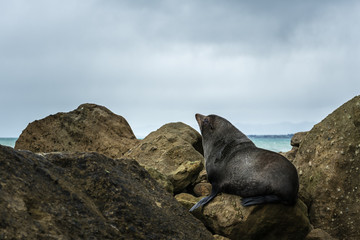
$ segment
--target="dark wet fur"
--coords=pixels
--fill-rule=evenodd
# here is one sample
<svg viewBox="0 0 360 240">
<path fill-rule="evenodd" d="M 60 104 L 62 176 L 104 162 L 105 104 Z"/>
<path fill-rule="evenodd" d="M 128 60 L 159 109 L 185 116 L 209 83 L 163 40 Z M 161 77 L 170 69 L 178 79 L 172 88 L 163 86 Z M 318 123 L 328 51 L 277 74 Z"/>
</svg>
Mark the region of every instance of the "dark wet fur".
<svg viewBox="0 0 360 240">
<path fill-rule="evenodd" d="M 204 198 L 192 207 L 191 211 L 206 204 L 214 198 L 216 194 L 221 192 L 243 196 L 242 205 L 247 206 L 271 203 L 282 203 L 288 205 L 292 205 L 296 203 L 297 196 L 299 185 L 297 172 L 293 164 L 280 154 L 259 148 L 244 134 L 225 119 L 215 115 L 204 116 L 197 113 L 196 118 L 198 122 L 202 133 L 204 154 L 206 165 L 206 169 L 209 181 L 216 190 L 212 192 L 209 196 Z"/>
<path fill-rule="evenodd" d="M 241 203 L 244 206 L 248 206 L 264 204 L 269 203 L 278 203 L 282 202 L 282 199 L 275 195 L 266 195 L 264 196 L 256 196 L 252 197 L 242 198 Z"/>
</svg>

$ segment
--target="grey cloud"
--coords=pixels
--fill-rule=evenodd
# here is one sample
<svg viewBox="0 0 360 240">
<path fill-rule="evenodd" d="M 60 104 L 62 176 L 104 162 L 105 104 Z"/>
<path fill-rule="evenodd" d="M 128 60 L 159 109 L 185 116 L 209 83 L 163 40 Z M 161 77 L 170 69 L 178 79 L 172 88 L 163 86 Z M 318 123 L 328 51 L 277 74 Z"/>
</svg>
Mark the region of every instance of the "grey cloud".
<svg viewBox="0 0 360 240">
<path fill-rule="evenodd" d="M 197 112 L 222 114 L 240 123 L 260 123 L 318 121 L 335 108 L 359 92 L 359 32 L 356 27 L 360 19 L 358 15 L 360 5 L 355 1 L 174 1 L 92 1 L 5 1 L 0 3 L 0 99 L 5 117 L 0 121 L 0 135 L 18 134 L 29 122 L 57 111 L 70 111 L 83 102 L 93 102 L 104 105 L 127 118 L 137 133 L 143 135 L 169 121 L 183 121 L 189 124 L 194 123 L 193 114 Z M 16 118 L 17 126 L 8 127 Z"/>
</svg>

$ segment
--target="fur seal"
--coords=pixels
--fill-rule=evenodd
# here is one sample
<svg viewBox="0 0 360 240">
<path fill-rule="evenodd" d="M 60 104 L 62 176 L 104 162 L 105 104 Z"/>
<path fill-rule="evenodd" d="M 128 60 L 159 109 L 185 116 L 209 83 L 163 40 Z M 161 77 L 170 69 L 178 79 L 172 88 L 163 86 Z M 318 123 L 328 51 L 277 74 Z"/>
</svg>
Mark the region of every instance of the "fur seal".
<svg viewBox="0 0 360 240">
<path fill-rule="evenodd" d="M 214 115 L 205 116 L 197 113 L 195 116 L 200 128 L 202 134 L 205 163 L 208 179 L 212 186 L 212 191 L 209 196 L 202 199 L 189 210 L 192 211 L 201 206 L 206 204 L 221 192 L 238 195 L 242 197 L 242 206 L 248 206 L 269 203 L 282 203 L 286 205 L 295 205 L 299 187 L 299 183 L 297 171 L 293 164 L 285 157 L 277 153 L 256 147 L 254 143 L 244 134 L 235 127 L 228 121 L 220 116 Z"/>
</svg>

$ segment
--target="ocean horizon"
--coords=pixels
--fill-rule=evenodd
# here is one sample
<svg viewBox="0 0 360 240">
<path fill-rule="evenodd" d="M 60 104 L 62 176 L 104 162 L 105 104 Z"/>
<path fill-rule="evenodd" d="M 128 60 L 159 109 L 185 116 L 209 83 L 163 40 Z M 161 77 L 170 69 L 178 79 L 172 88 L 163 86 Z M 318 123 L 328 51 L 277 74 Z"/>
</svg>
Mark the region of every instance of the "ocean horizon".
<svg viewBox="0 0 360 240">
<path fill-rule="evenodd" d="M 291 139 L 293 135 L 294 134 L 288 134 L 284 135 L 248 135 L 249 138 L 254 142 L 256 146 L 262 148 L 276 152 L 285 152 L 290 151 L 292 147 L 290 144 Z M 16 142 L 18 138 L 6 137 L 0 137 L 0 145 L 8 146 L 10 147 L 14 147 Z"/>
</svg>

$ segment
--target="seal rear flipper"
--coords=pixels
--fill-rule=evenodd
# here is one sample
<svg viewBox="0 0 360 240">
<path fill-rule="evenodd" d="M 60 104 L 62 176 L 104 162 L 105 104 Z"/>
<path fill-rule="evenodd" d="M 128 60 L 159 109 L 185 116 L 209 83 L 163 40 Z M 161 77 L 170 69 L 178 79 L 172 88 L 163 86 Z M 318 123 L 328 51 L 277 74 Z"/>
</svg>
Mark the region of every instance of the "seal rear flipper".
<svg viewBox="0 0 360 240">
<path fill-rule="evenodd" d="M 262 204 L 267 203 L 275 203 L 282 202 L 281 198 L 275 195 L 267 195 L 263 196 L 258 196 L 243 198 L 241 201 L 242 206 L 249 206 Z"/>
<path fill-rule="evenodd" d="M 213 188 L 211 194 L 209 196 L 205 197 L 202 199 L 192 207 L 189 211 L 191 212 L 199 207 L 204 205 L 206 204 L 214 198 L 218 193 L 218 191 Z"/>
</svg>

